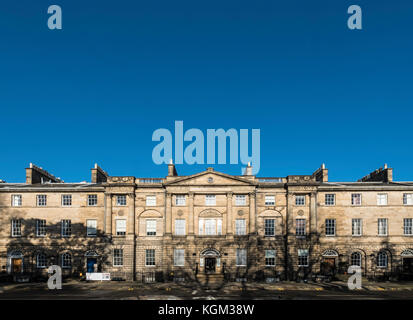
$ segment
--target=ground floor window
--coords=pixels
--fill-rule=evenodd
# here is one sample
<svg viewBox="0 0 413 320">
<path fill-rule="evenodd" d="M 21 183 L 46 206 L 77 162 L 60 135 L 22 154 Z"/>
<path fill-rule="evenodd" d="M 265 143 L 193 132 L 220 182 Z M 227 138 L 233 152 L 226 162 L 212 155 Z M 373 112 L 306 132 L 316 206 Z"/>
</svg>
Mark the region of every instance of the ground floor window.
<svg viewBox="0 0 413 320">
<path fill-rule="evenodd" d="M 387 268 L 388 262 L 388 256 L 386 252 L 379 252 L 379 253 L 377 257 L 377 266 L 380 268 Z"/>
<path fill-rule="evenodd" d="M 246 266 L 247 264 L 247 250 L 245 249 L 237 249 L 236 254 L 236 266 Z"/>
<path fill-rule="evenodd" d="M 351 265 L 354 266 L 360 266 L 361 268 L 361 254 L 358 252 L 353 252 L 351 255 Z"/>
<path fill-rule="evenodd" d="M 123 266 L 123 249 L 114 249 L 113 256 L 113 266 Z"/>
<path fill-rule="evenodd" d="M 155 249 L 146 249 L 145 260 L 145 265 L 148 266 L 155 266 Z"/>
<path fill-rule="evenodd" d="M 41 253 L 39 253 L 38 255 L 37 253 L 36 260 L 36 264 L 37 268 L 45 268 L 46 266 L 46 258 L 45 254 Z"/>
<path fill-rule="evenodd" d="M 72 258 L 70 253 L 65 253 L 63 254 L 62 255 L 62 268 L 71 268 L 72 264 Z"/>
<path fill-rule="evenodd" d="M 404 235 L 413 235 L 413 219 L 411 218 L 405 218 L 404 221 Z"/>
<path fill-rule="evenodd" d="M 299 249 L 298 252 L 298 266 L 308 266 L 308 250 L 306 249 Z"/>
<path fill-rule="evenodd" d="M 265 250 L 265 265 L 268 266 L 275 266 L 275 250 Z"/>
<path fill-rule="evenodd" d="M 185 255 L 184 257 L 185 250 L 183 249 L 174 249 L 174 266 L 184 266 L 184 261 Z"/>
</svg>

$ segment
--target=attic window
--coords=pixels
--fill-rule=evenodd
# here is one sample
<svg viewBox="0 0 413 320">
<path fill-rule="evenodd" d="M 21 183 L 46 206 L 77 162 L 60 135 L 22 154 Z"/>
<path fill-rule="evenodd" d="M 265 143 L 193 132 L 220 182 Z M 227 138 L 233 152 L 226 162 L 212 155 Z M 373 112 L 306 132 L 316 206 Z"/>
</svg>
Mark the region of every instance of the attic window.
<svg viewBox="0 0 413 320">
<path fill-rule="evenodd" d="M 212 183 L 213 182 L 213 178 L 211 177 L 208 178 L 208 183 Z"/>
</svg>

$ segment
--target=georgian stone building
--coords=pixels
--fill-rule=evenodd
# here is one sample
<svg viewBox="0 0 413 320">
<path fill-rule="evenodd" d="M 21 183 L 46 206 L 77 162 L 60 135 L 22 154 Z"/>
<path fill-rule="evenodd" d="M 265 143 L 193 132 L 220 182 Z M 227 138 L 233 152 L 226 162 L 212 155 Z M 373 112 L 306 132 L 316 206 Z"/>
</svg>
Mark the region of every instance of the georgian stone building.
<svg viewBox="0 0 413 320">
<path fill-rule="evenodd" d="M 65 183 L 41 168 L 31 164 L 26 170 L 26 183 L 0 183 L 0 260 L 1 272 L 17 275 L 28 274 L 35 276 L 46 275 L 48 265 L 59 264 L 66 276 L 78 276 L 87 272 L 109 272 L 112 278 L 143 281 L 222 280 L 256 280 L 293 279 L 298 276 L 347 272 L 348 265 L 360 265 L 365 275 L 394 274 L 413 275 L 413 182 L 395 182 L 392 178 L 392 169 L 384 166 L 356 182 L 328 182 L 328 169 L 323 166 L 310 175 L 295 175 L 279 178 L 260 178 L 253 176 L 251 166 L 247 167 L 244 176 L 235 176 L 217 172 L 211 169 L 189 176 L 179 176 L 173 164 L 169 164 L 167 178 L 143 178 L 110 176 L 97 165 L 91 171 L 91 183 Z"/>
</svg>

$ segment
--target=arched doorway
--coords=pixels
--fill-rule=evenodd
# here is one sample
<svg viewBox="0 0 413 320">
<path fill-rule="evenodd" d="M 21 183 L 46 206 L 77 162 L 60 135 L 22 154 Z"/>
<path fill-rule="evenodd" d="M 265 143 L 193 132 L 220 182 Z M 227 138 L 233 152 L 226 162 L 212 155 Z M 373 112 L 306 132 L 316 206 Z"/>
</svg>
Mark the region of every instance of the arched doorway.
<svg viewBox="0 0 413 320">
<path fill-rule="evenodd" d="M 336 261 L 338 257 L 338 253 L 334 250 L 328 249 L 330 250 L 325 250 L 322 255 L 322 261 L 320 266 L 320 270 L 321 274 L 326 275 L 335 275 L 336 271 Z"/>
<path fill-rule="evenodd" d="M 204 269 L 202 270 L 206 273 L 209 274 L 219 273 L 219 272 L 221 268 L 220 254 L 218 250 L 212 248 L 208 248 L 200 252 L 200 267 Z"/>
<path fill-rule="evenodd" d="M 402 263 L 403 273 L 410 274 L 408 275 L 413 275 L 413 250 L 411 249 L 405 249 L 401 254 L 402 259 Z"/>
<path fill-rule="evenodd" d="M 99 256 L 96 251 L 90 250 L 85 253 L 86 263 L 86 267 L 87 273 L 93 273 L 98 271 L 98 258 Z"/>
</svg>

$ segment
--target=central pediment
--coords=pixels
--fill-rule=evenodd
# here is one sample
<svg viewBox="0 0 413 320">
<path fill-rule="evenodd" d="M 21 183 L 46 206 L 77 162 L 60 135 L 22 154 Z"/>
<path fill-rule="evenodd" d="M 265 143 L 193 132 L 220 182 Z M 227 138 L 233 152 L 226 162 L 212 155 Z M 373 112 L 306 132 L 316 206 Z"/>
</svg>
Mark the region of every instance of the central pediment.
<svg viewBox="0 0 413 320">
<path fill-rule="evenodd" d="M 210 170 L 208 170 L 200 173 L 188 176 L 180 177 L 171 181 L 165 183 L 165 185 L 174 186 L 181 185 L 210 186 L 215 186 L 219 185 L 223 186 L 228 185 L 235 186 L 233 185 L 242 186 L 252 186 L 256 184 L 252 181 L 247 179 L 239 176 L 234 176 Z"/>
</svg>

